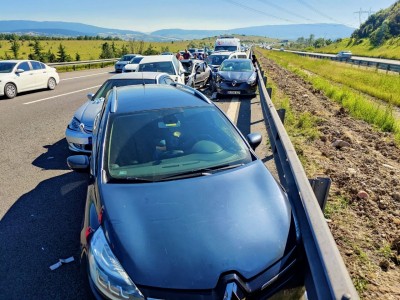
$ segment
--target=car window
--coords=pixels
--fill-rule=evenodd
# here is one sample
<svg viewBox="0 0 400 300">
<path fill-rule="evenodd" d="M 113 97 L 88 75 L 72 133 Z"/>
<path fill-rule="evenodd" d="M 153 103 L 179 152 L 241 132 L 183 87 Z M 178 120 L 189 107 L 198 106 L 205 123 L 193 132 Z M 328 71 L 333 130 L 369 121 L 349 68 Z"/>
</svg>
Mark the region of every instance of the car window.
<svg viewBox="0 0 400 300">
<path fill-rule="evenodd" d="M 248 148 L 238 133 L 226 118 L 216 107 L 188 107 L 176 109 L 160 109 L 121 115 L 113 115 L 108 123 L 105 160 L 106 171 L 110 180 L 114 179 L 145 178 L 153 181 L 162 180 L 169 176 L 222 165 L 239 164 L 245 164 L 251 162 L 252 158 Z"/>
<path fill-rule="evenodd" d="M 25 71 L 29 71 L 31 69 L 28 63 L 29 62 L 23 62 L 19 64 L 17 68 L 19 69 L 23 69 Z"/>
<path fill-rule="evenodd" d="M 168 61 L 164 62 L 153 62 L 141 64 L 139 64 L 139 68 L 138 71 L 141 72 L 161 72 L 166 73 L 172 75 L 176 75 L 172 62 Z"/>
<path fill-rule="evenodd" d="M 130 64 L 139 64 L 140 62 L 144 57 L 137 57 L 133 58 L 130 62 Z"/>
<path fill-rule="evenodd" d="M 34 61 L 30 61 L 30 62 L 32 66 L 33 70 L 38 70 L 42 69 L 42 67 L 40 63 L 41 62 Z"/>
<path fill-rule="evenodd" d="M 15 67 L 16 63 L 6 62 L 0 62 L 0 73 L 8 73 L 12 72 L 13 68 Z"/>
<path fill-rule="evenodd" d="M 229 71 L 240 72 L 251 71 L 253 70 L 252 66 L 251 61 L 237 61 L 225 60 L 221 65 L 220 70 L 223 71 Z"/>
</svg>

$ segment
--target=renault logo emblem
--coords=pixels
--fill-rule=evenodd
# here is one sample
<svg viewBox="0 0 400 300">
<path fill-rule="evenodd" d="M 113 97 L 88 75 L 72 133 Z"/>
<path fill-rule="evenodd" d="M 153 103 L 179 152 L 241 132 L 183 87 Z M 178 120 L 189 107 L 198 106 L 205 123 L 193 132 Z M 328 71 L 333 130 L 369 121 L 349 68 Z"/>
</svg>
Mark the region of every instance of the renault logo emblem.
<svg viewBox="0 0 400 300">
<path fill-rule="evenodd" d="M 235 79 L 232 83 L 232 86 L 236 86 L 237 82 Z"/>
</svg>

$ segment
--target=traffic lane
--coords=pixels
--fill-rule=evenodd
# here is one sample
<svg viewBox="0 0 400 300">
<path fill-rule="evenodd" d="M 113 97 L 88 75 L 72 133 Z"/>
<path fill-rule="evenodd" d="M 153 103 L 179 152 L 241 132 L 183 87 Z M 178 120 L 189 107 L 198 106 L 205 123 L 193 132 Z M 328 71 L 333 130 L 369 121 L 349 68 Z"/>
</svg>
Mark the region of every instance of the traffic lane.
<svg viewBox="0 0 400 300">
<path fill-rule="evenodd" d="M 28 168 L 26 177 L 16 176 L 17 180 L 14 185 L 23 185 L 25 180 L 31 175 L 35 181 L 34 188 L 27 189 L 7 211 L 0 223 L 0 241 L 3 246 L 0 250 L 0 294 L 7 298 L 21 299 L 28 298 L 53 299 L 88 299 L 88 288 L 80 275 L 79 254 L 79 240 L 85 200 L 87 183 L 87 175 L 68 171 L 66 164 L 66 159 L 68 155 L 65 140 L 52 137 L 44 152 L 36 151 L 36 157 L 30 163 L 35 169 Z M 238 111 L 231 114 L 238 117 L 237 124 L 243 123 L 240 119 L 243 115 L 252 114 L 253 102 L 257 102 L 257 97 L 249 99 L 239 99 Z M 59 258 L 67 258 L 74 255 L 75 261 L 65 265 L 54 271 L 50 271 L 49 266 L 57 262 Z M 232 104 L 232 98 L 227 97 L 215 103 L 227 113 Z M 263 124 L 262 120 L 251 118 L 253 124 L 246 124 L 251 127 Z M 66 111 L 60 111 L 58 116 L 53 122 L 60 122 L 61 116 Z M 26 145 L 30 145 L 27 141 L 21 140 Z"/>
<path fill-rule="evenodd" d="M 60 77 L 60 81 L 54 90 L 50 90 L 44 89 L 20 93 L 14 99 L 8 99 L 2 95 L 0 98 L 0 113 L 6 113 L 8 109 L 12 109 L 18 104 L 25 103 L 38 100 L 38 99 L 49 98 L 73 92 L 100 84 L 113 75 L 112 68 L 105 68 L 103 69 L 89 70 L 63 73 L 59 73 Z M 88 92 L 95 92 L 96 90 L 88 89 Z"/>
<path fill-rule="evenodd" d="M 29 98 L 33 95 L 25 95 L 7 107 L 1 106 L 0 129 L 0 140 L 4 142 L 0 144 L 0 168 L 3 172 L 0 172 L 0 216 L 1 218 L 10 206 L 25 192 L 34 188 L 39 180 L 39 182 L 57 174 L 49 172 L 43 172 L 41 168 L 33 165 L 32 163 L 39 155 L 47 153 L 49 146 L 64 139 L 65 132 L 66 127 L 73 115 L 76 109 L 87 100 L 86 96 L 88 91 L 74 92 L 71 94 L 29 104 L 25 104 L 27 99 L 35 101 L 48 98 L 39 98 L 36 93 L 35 98 Z M 75 81 L 71 80 L 69 90 L 82 89 L 95 85 L 99 86 L 109 75 L 97 76 L 97 81 L 93 81 L 95 77 L 89 79 L 90 82 Z M 96 91 L 96 88 L 88 92 Z M 59 91 L 61 96 L 63 91 Z M 66 144 L 65 139 L 62 144 Z M 48 159 L 52 159 L 50 155 Z"/>
</svg>

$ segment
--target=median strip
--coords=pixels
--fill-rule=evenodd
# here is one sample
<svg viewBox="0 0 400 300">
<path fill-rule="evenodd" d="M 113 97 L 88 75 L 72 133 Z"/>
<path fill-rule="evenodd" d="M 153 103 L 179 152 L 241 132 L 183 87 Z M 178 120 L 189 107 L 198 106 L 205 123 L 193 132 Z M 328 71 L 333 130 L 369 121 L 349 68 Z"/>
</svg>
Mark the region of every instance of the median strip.
<svg viewBox="0 0 400 300">
<path fill-rule="evenodd" d="M 76 91 L 63 94 L 62 94 L 55 96 L 50 97 L 37 100 L 24 103 L 22 104 L 31 104 L 48 100 L 64 96 L 80 92 L 88 90 L 97 88 L 101 86 L 102 85 L 97 85 L 95 86 L 79 90 Z"/>
<path fill-rule="evenodd" d="M 228 118 L 235 124 L 237 123 L 237 119 L 240 102 L 238 97 L 233 97 L 229 106 L 227 113 Z"/>
</svg>

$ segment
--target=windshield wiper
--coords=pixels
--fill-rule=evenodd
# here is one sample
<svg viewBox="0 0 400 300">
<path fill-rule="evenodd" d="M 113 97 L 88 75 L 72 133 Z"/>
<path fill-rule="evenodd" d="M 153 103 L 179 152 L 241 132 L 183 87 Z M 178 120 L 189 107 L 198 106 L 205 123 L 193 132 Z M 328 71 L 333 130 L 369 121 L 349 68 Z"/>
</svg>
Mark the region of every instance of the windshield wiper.
<svg viewBox="0 0 400 300">
<path fill-rule="evenodd" d="M 146 179 L 147 178 L 133 177 L 127 177 L 123 178 L 110 178 L 108 181 L 108 183 L 145 183 L 154 182 L 154 180 Z"/>
<path fill-rule="evenodd" d="M 245 165 L 242 163 L 240 164 L 236 164 L 232 165 L 228 164 L 220 165 L 206 168 L 193 170 L 161 178 L 159 181 L 169 180 L 180 179 L 198 177 L 211 175 L 216 173 L 222 171 L 239 167 Z"/>
</svg>

